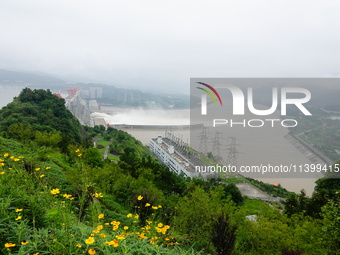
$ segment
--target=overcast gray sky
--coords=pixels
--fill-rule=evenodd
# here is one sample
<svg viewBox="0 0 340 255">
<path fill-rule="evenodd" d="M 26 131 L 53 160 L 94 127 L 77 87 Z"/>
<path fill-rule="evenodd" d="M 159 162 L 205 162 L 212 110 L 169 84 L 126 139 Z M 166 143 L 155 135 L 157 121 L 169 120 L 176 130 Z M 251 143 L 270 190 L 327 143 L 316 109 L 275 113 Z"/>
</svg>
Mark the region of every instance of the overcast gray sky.
<svg viewBox="0 0 340 255">
<path fill-rule="evenodd" d="M 340 1 L 336 0 L 231 0 L 211 1 L 191 0 L 172 1 L 148 0 L 0 0 L 0 68 L 12 70 L 24 70 L 46 72 L 68 80 L 90 82 L 103 82 L 121 87 L 148 89 L 158 88 L 162 91 L 189 92 L 189 77 L 337 77 L 340 73 Z"/>
</svg>

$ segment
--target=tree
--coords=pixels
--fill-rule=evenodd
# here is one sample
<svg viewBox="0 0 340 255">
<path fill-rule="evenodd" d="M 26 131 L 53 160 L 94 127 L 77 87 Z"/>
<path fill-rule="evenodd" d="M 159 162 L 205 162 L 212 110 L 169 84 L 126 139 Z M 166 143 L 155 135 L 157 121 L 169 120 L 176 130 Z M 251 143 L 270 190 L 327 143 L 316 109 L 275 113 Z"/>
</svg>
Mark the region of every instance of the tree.
<svg viewBox="0 0 340 255">
<path fill-rule="evenodd" d="M 244 199 L 240 191 L 236 185 L 232 183 L 227 185 L 223 185 L 224 187 L 224 191 L 226 196 L 231 196 L 232 201 L 236 203 L 234 204 L 241 205 L 243 203 Z"/>
<path fill-rule="evenodd" d="M 324 219 L 325 225 L 325 230 L 324 236 L 329 246 L 329 254 L 339 254 L 334 252 L 336 251 L 340 251 L 340 190 L 335 193 L 335 199 L 330 200 L 322 209 L 322 215 Z"/>
<path fill-rule="evenodd" d="M 96 148 L 88 148 L 84 154 L 84 162 L 88 165 L 92 167 L 103 167 L 104 163 L 103 164 L 102 156 Z"/>
<path fill-rule="evenodd" d="M 87 138 L 83 136 L 82 128 L 78 120 L 74 117 L 72 113 L 65 108 L 65 100 L 57 97 L 48 90 L 25 88 L 15 100 L 0 110 L 0 130 L 6 132 L 7 136 L 22 141 L 26 141 L 38 138 L 40 144 L 48 144 L 52 141 L 47 141 L 45 132 L 59 132 L 63 142 L 62 146 L 66 147 L 72 143 L 85 143 Z M 52 138 L 59 141 L 59 134 Z M 36 131 L 41 132 L 36 137 Z M 55 145 L 55 141 L 51 142 Z"/>
<path fill-rule="evenodd" d="M 236 239 L 236 232 L 237 226 L 235 225 L 231 225 L 230 221 L 229 216 L 226 212 L 222 212 L 220 216 L 214 221 L 212 228 L 212 235 L 211 240 L 214 246 L 217 253 L 217 254 L 222 255 L 231 255 L 234 248 Z"/>
<path fill-rule="evenodd" d="M 39 146 L 47 146 L 56 147 L 62 140 L 61 132 L 59 131 L 53 131 L 49 132 L 45 131 L 44 132 L 36 131 L 35 134 L 35 140 Z"/>
</svg>

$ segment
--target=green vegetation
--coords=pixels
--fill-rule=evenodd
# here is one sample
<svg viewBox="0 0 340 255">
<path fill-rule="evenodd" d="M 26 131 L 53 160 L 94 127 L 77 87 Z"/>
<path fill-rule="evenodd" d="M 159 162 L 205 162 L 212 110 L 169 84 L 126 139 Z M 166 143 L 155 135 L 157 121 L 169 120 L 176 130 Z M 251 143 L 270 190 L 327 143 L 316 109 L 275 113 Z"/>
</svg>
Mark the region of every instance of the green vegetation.
<svg viewBox="0 0 340 255">
<path fill-rule="evenodd" d="M 8 137 L 26 143 L 32 142 L 32 140 L 42 146 L 47 146 L 62 147 L 64 150 L 70 144 L 75 143 L 82 144 L 86 143 L 86 134 L 76 118 L 65 108 L 65 103 L 64 99 L 58 98 L 48 90 L 46 91 L 41 89 L 33 90 L 25 88 L 13 102 L 4 107 L 0 111 L 0 125 L 1 135 L 4 137 Z"/>
<path fill-rule="evenodd" d="M 32 132 L 53 132 L 63 138 L 69 137 L 67 145 L 60 142 L 48 143 L 45 135 L 31 136 L 32 140 L 25 139 L 26 130 L 21 128 L 19 132 L 10 132 L 4 129 L 2 134 L 7 137 L 0 137 L 0 250 L 2 254 L 171 254 L 262 254 L 339 254 L 339 210 L 339 179 L 323 179 L 319 180 L 312 198 L 321 205 L 314 213 L 305 213 L 309 199 L 302 195 L 296 195 L 298 200 L 288 199 L 284 211 L 258 200 L 245 199 L 234 184 L 222 184 L 219 178 L 206 180 L 185 178 L 172 173 L 155 159 L 142 144 L 124 132 L 113 129 L 81 127 L 72 116 L 60 121 L 65 124 L 70 122 L 79 127 L 78 132 L 93 138 L 99 138 L 108 142 L 119 156 L 119 161 L 102 160 L 102 156 L 97 148 L 93 148 L 93 141 L 84 142 L 79 134 L 79 140 L 69 136 L 65 130 L 60 130 L 46 124 L 48 119 L 41 124 L 46 129 L 41 131 L 35 122 L 30 123 Z M 16 99 L 8 115 L 0 123 L 4 123 L 18 114 L 23 121 L 25 117 L 12 109 L 23 109 L 24 102 Z M 255 222 L 246 218 L 249 214 L 257 216 Z M 40 101 L 34 103 L 28 98 L 34 107 L 38 107 Z M 48 92 L 40 92 L 42 97 L 49 96 Z M 46 106 L 45 112 L 53 111 Z M 31 119 L 39 118 L 32 113 Z"/>
<path fill-rule="evenodd" d="M 246 177 L 245 176 L 245 180 L 249 183 L 268 194 L 274 197 L 280 197 L 284 198 L 288 196 L 292 193 L 288 191 L 279 184 L 275 185 L 268 184 L 261 181 Z"/>
</svg>

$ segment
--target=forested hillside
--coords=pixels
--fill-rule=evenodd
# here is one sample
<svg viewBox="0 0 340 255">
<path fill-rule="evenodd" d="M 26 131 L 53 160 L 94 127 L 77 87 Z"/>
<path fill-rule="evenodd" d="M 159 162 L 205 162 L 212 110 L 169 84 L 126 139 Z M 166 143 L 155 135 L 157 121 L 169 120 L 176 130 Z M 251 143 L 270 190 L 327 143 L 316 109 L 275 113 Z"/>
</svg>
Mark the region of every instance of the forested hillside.
<svg viewBox="0 0 340 255">
<path fill-rule="evenodd" d="M 65 99 L 59 98 L 48 90 L 36 89 L 25 88 L 13 102 L 4 107 L 0 111 L 0 128 L 2 136 L 26 142 L 34 140 L 39 145 L 46 146 L 65 147 L 70 144 L 81 144 L 86 142 L 86 134 L 79 122 L 65 106 Z"/>
<path fill-rule="evenodd" d="M 189 179 L 171 173 L 152 156 L 144 146 L 125 132 L 112 129 L 82 127 L 63 105 L 64 101 L 58 98 L 48 91 L 25 89 L 14 102 L 1 109 L 0 166 L 0 249 L 2 254 L 169 254 L 271 254 L 340 254 L 340 188 L 339 179 L 319 179 L 313 198 L 308 198 L 302 194 L 288 196 L 285 207 L 243 197 L 234 184 L 223 184 L 217 179 Z M 103 161 L 99 149 L 93 147 L 92 140 L 100 137 L 111 142 L 110 148 L 119 159 Z M 321 205 L 313 210 L 315 203 Z"/>
</svg>

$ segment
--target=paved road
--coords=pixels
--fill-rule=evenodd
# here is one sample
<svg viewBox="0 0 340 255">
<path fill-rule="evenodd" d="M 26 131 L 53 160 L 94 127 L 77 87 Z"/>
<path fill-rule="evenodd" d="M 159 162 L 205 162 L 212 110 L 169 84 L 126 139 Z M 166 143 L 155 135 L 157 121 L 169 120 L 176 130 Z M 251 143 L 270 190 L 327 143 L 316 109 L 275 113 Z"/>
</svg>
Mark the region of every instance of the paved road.
<svg viewBox="0 0 340 255">
<path fill-rule="evenodd" d="M 279 203 L 280 204 L 281 204 L 280 200 L 284 200 L 285 199 L 270 196 L 253 186 L 247 183 L 238 183 L 236 184 L 235 184 L 239 189 L 242 195 L 247 197 L 252 198 L 260 199 L 267 202 L 270 201 L 274 201 Z"/>
</svg>

